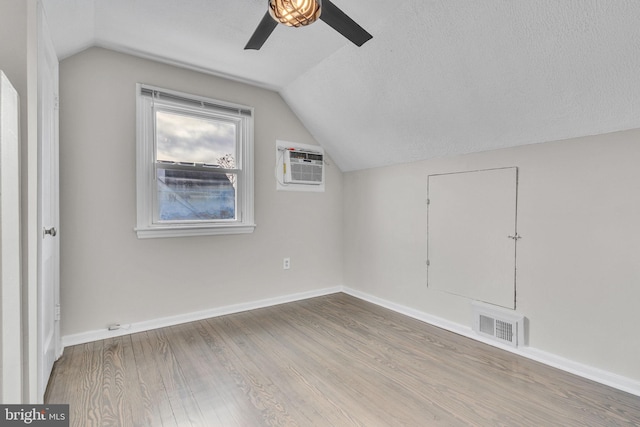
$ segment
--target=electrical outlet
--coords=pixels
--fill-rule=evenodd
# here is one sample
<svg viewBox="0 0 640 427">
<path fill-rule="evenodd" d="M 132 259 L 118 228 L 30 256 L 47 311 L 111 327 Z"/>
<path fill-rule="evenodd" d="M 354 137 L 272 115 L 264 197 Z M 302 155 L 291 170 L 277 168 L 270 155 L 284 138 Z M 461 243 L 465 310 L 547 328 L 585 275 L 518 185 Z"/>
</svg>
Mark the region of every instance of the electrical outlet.
<svg viewBox="0 0 640 427">
<path fill-rule="evenodd" d="M 289 257 L 283 259 L 283 269 L 287 270 L 291 268 L 291 261 Z"/>
</svg>

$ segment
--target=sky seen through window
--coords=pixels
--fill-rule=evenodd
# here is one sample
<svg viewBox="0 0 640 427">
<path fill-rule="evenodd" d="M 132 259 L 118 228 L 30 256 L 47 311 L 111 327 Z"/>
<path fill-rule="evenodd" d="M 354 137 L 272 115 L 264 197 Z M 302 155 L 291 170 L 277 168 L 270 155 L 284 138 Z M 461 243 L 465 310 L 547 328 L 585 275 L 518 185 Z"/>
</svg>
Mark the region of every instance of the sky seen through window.
<svg viewBox="0 0 640 427">
<path fill-rule="evenodd" d="M 235 156 L 236 130 L 235 123 L 210 118 L 189 116 L 167 111 L 156 111 L 156 130 L 157 134 L 156 145 L 156 159 L 167 161 L 202 163 L 218 165 L 221 158 L 228 154 Z"/>
</svg>

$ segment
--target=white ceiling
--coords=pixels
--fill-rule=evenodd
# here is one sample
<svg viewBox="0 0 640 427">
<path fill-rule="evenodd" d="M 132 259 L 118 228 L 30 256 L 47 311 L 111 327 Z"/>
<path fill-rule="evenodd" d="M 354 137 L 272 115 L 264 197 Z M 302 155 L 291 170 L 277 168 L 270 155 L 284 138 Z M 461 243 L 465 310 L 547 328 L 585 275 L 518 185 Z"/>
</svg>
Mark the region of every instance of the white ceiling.
<svg viewBox="0 0 640 427">
<path fill-rule="evenodd" d="M 332 0 L 340 8 L 373 35 L 373 39 L 358 48 L 322 22 L 297 30 L 279 25 L 260 51 L 242 50 L 266 10 L 267 0 L 43 0 L 57 52 L 61 60 L 92 46 L 102 46 L 240 80 L 278 91 L 341 169 L 347 171 L 397 163 L 640 127 L 640 0 Z"/>
</svg>

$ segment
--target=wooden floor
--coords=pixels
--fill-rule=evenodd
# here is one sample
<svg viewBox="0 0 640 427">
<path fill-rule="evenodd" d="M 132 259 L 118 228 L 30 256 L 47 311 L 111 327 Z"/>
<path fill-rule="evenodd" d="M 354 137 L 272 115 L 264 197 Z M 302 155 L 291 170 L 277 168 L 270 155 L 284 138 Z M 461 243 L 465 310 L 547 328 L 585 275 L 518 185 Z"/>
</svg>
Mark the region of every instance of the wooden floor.
<svg viewBox="0 0 640 427">
<path fill-rule="evenodd" d="M 46 396 L 46 403 L 70 403 L 71 426 L 370 426 L 595 426 L 640 425 L 640 398 L 566 373 L 434 327 L 343 294 L 333 295 L 66 348 L 63 357 L 56 363 Z"/>
</svg>

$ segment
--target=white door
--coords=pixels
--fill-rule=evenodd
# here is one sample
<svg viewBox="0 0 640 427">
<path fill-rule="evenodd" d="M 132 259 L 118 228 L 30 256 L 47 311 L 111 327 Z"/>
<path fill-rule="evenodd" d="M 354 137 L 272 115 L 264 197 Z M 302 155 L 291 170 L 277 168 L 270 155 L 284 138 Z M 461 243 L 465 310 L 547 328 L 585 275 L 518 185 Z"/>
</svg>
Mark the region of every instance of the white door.
<svg viewBox="0 0 640 427">
<path fill-rule="evenodd" d="M 428 176 L 428 285 L 434 289 L 508 308 L 515 309 L 516 242 L 518 238 L 516 229 L 517 197 L 517 168 L 507 168 L 435 175 Z"/>
<path fill-rule="evenodd" d="M 39 117 L 38 121 L 39 163 L 39 224 L 41 232 L 41 241 L 39 247 L 38 315 L 39 319 L 38 336 L 39 347 L 38 378 L 38 394 L 42 399 L 55 360 L 60 356 L 61 349 L 59 321 L 59 239 L 58 142 L 58 61 L 51 42 L 42 10 L 39 11 L 38 76 L 39 81 L 38 98 Z"/>
</svg>

